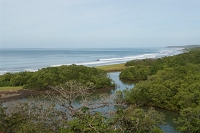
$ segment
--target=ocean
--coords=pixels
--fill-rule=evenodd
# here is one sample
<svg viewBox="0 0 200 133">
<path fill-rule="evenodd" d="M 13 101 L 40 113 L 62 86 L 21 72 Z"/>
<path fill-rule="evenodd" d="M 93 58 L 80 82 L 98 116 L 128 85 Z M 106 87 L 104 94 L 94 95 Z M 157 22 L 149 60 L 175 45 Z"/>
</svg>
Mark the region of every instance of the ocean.
<svg viewBox="0 0 200 133">
<path fill-rule="evenodd" d="M 180 48 L 167 48 L 161 47 L 159 48 L 93 48 L 67 49 L 10 49 L 0 49 L 0 75 L 4 74 L 8 72 L 15 73 L 13 72 L 28 71 L 36 71 L 41 68 L 50 67 L 73 64 L 89 66 L 96 66 L 113 64 L 124 63 L 128 61 L 136 59 L 155 58 L 160 58 L 160 57 L 176 55 L 182 53 L 182 49 Z"/>
</svg>

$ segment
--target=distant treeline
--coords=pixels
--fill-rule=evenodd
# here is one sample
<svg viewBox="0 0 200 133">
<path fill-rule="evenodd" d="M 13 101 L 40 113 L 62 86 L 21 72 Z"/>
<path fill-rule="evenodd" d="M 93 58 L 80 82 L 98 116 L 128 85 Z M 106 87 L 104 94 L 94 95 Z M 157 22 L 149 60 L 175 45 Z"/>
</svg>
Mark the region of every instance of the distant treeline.
<svg viewBox="0 0 200 133">
<path fill-rule="evenodd" d="M 129 68 L 126 69 L 120 73 L 120 77 L 121 79 L 134 80 L 145 80 L 151 75 L 156 74 L 158 70 L 162 70 L 168 68 L 173 68 L 181 66 L 187 66 L 190 64 L 199 64 L 200 62 L 200 48 L 196 48 L 194 49 L 190 49 L 190 52 L 185 52 L 185 53 L 174 56 L 165 57 L 156 59 L 149 59 L 135 60 L 129 61 L 125 63 L 125 66 L 128 66 Z M 133 66 L 131 67 L 129 66 Z"/>
<path fill-rule="evenodd" d="M 96 89 L 102 88 L 113 87 L 114 85 L 112 81 L 113 80 L 108 77 L 108 75 L 105 71 L 92 67 L 88 67 L 81 65 L 68 65 L 70 66 L 50 67 L 44 68 L 39 70 L 35 72 L 25 72 L 11 73 L 7 73 L 3 75 L 0 76 L 0 87 L 11 86 L 22 86 L 26 89 L 34 89 L 38 90 L 49 89 L 50 87 L 59 85 L 71 80 L 75 80 L 86 85 L 90 85 L 88 84 L 93 83 Z"/>
</svg>

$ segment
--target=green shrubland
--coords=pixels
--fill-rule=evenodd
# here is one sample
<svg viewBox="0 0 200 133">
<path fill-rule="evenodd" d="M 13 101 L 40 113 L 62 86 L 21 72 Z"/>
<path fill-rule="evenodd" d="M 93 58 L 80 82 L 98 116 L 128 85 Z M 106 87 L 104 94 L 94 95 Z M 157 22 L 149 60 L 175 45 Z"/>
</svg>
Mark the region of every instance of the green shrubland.
<svg viewBox="0 0 200 133">
<path fill-rule="evenodd" d="M 7 133 L 73 133 L 126 133 L 138 132 L 145 133 L 162 133 L 161 129 L 157 126 L 163 122 L 164 118 L 163 114 L 159 113 L 152 108 L 147 110 L 141 109 L 136 108 L 136 106 L 131 106 L 125 109 L 126 110 L 120 109 L 117 111 L 112 110 L 115 106 L 126 107 L 121 98 L 121 94 L 117 93 L 116 97 L 104 94 L 97 97 L 92 96 L 92 91 L 88 91 L 93 88 L 84 85 L 74 80 L 74 81 L 67 82 L 63 85 L 60 85 L 54 88 L 54 90 L 59 93 L 49 95 L 39 99 L 35 98 L 31 98 L 26 101 L 11 102 L 6 104 L 6 107 L 0 104 L 0 132 Z M 81 98 L 83 102 L 78 105 L 74 104 L 76 98 Z M 96 109 L 102 108 L 108 111 L 99 113 Z"/>
<path fill-rule="evenodd" d="M 22 86 L 29 89 L 47 89 L 52 88 L 59 93 L 56 95 L 51 95 L 46 99 L 33 101 L 10 105 L 6 107 L 0 106 L 0 132 L 10 133 L 41 132 L 73 133 L 80 132 L 103 132 L 118 133 L 125 132 L 130 133 L 134 132 L 147 133 L 160 133 L 162 132 L 158 125 L 164 122 L 164 115 L 157 112 L 153 108 L 145 109 L 136 108 L 139 106 L 152 106 L 180 112 L 180 117 L 175 122 L 180 124 L 178 130 L 185 133 L 200 133 L 200 49 L 194 49 L 179 55 L 169 57 L 165 57 L 157 59 L 150 59 L 131 61 L 125 65 L 128 66 L 135 66 L 124 69 L 120 75 L 120 79 L 136 80 L 140 80 L 133 89 L 123 91 L 123 93 L 118 91 L 114 100 L 110 97 L 99 96 L 100 100 L 89 101 L 87 100 L 92 100 L 91 89 L 96 88 L 103 88 L 113 86 L 112 80 L 110 79 L 105 71 L 90 67 L 73 65 L 67 66 L 44 68 L 35 72 L 6 73 L 5 75 L 0 76 L 0 86 Z M 120 109 L 111 113 L 112 115 L 108 117 L 107 115 L 99 113 L 96 109 L 103 107 L 107 107 L 110 109 L 119 105 L 120 104 L 125 105 L 126 103 L 132 104 L 124 110 Z M 73 104 L 74 100 L 79 97 L 84 101 L 78 107 Z"/>
<path fill-rule="evenodd" d="M 176 122 L 184 124 L 183 126 L 178 128 L 183 132 L 197 133 L 200 132 L 200 109 L 199 111 L 200 102 L 200 49 L 196 48 L 191 50 L 188 52 L 175 56 L 165 57 L 158 59 L 153 60 L 153 63 L 148 64 L 142 63 L 145 61 L 134 62 L 135 67 L 126 69 L 121 72 L 120 78 L 125 79 L 134 80 L 139 79 L 144 80 L 137 83 L 133 89 L 127 90 L 124 91 L 125 99 L 128 103 L 146 106 L 152 106 L 167 109 L 167 110 L 180 111 L 180 119 Z M 136 67 L 138 69 L 132 69 Z"/>
<path fill-rule="evenodd" d="M 43 68 L 35 72 L 25 72 L 11 73 L 7 73 L 3 75 L 0 76 L 0 87 L 13 86 L 23 86 L 23 88 L 28 89 L 42 90 L 51 88 L 53 86 L 59 85 L 71 80 L 75 80 L 86 85 L 92 83 L 94 84 L 96 89 L 102 88 L 113 87 L 114 87 L 114 85 L 112 81 L 109 77 L 106 71 L 102 70 L 92 67 L 88 67 L 81 65 L 68 65 L 70 66 L 51 67 Z"/>
</svg>

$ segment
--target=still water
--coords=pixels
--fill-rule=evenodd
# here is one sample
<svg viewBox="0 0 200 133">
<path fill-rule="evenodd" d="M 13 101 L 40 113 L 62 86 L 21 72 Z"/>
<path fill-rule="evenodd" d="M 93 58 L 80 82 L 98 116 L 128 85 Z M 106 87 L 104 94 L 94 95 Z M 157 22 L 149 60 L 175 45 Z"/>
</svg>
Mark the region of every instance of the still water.
<svg viewBox="0 0 200 133">
<path fill-rule="evenodd" d="M 164 132 L 165 133 L 179 133 L 176 129 L 176 128 L 178 125 L 174 123 L 173 124 L 173 119 L 177 119 L 179 116 L 180 115 L 176 112 L 166 110 L 162 109 L 155 109 L 158 111 L 164 113 L 166 117 L 164 118 L 166 119 L 165 122 L 167 122 L 163 125 L 160 125 L 160 127 Z M 118 90 L 122 90 L 120 91 L 127 89 L 125 88 L 130 89 L 134 87 L 134 83 L 129 81 L 121 81 L 119 78 L 119 76 L 120 72 L 112 72 L 114 73 L 110 73 L 110 76 L 115 82 L 118 86 L 112 93 L 114 93 Z"/>
</svg>

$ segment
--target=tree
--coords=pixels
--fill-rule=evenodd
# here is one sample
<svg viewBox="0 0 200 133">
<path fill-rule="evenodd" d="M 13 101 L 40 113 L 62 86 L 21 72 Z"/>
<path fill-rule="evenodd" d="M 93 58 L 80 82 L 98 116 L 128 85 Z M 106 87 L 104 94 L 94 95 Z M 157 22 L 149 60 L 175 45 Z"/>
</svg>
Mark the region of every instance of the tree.
<svg viewBox="0 0 200 133">
<path fill-rule="evenodd" d="M 55 94 L 56 95 L 49 94 L 49 96 L 53 101 L 57 101 L 56 103 L 62 107 L 65 111 L 65 113 L 69 113 L 65 115 L 67 115 L 71 117 L 78 113 L 82 113 L 82 109 L 85 108 L 87 108 L 90 113 L 100 108 L 108 107 L 107 111 L 113 111 L 109 109 L 111 109 L 111 106 L 120 105 L 124 105 L 124 104 L 121 100 L 120 104 L 115 102 L 118 97 L 118 95 L 112 95 L 112 96 L 104 94 L 96 95 L 92 95 L 93 91 L 94 92 L 93 88 L 95 87 L 94 84 L 91 83 L 86 86 L 74 80 L 71 81 L 67 82 L 66 83 L 52 88 L 55 92 L 59 93 L 59 95 Z M 76 100 L 79 99 L 79 106 L 74 105 L 75 100 Z"/>
<path fill-rule="evenodd" d="M 154 110 L 156 109 L 150 108 L 147 110 L 136 108 L 136 106 L 130 106 L 130 107 L 124 110 L 118 110 L 116 114 L 112 120 L 111 119 L 111 124 L 113 121 L 113 124 L 117 126 L 117 131 L 122 132 L 132 133 L 136 132 L 143 133 L 162 133 L 161 129 L 158 126 L 158 124 L 164 123 L 164 115 Z"/>
<path fill-rule="evenodd" d="M 109 125 L 108 119 L 100 114 L 100 113 L 91 114 L 85 113 L 81 114 L 76 114 L 76 115 L 72 120 L 68 121 L 67 126 L 66 128 L 61 128 L 60 133 L 92 133 L 108 133 L 106 132 L 112 133 L 116 133 L 113 127 Z"/>
<path fill-rule="evenodd" d="M 161 131 L 156 125 L 161 122 L 163 117 L 157 113 L 154 109 L 150 109 L 146 111 L 142 109 L 132 108 L 131 107 L 125 110 L 120 109 L 116 114 L 115 110 L 118 105 L 125 107 L 127 107 L 124 103 L 123 96 L 123 92 L 118 92 L 114 95 L 109 96 L 104 94 L 97 97 L 96 95 L 91 95 L 94 86 L 92 84 L 85 86 L 83 84 L 73 80 L 61 85 L 51 88 L 55 91 L 47 94 L 48 95 L 42 98 L 32 98 L 25 102 L 21 101 L 8 104 L 6 108 L 0 108 L 0 124 L 4 125 L 0 127 L 0 131 L 7 133 L 21 133 L 28 132 L 32 133 L 35 132 L 50 133 L 55 132 L 66 133 L 70 132 L 74 133 L 79 132 L 92 132 L 90 133 L 103 132 L 117 133 L 126 132 L 155 132 L 160 133 Z M 98 111 L 99 107 L 100 108 L 106 111 L 99 113 Z M 78 99 L 80 103 L 78 106 L 74 103 Z"/>
<path fill-rule="evenodd" d="M 96 96 L 92 96 L 91 93 L 93 93 L 93 84 L 88 85 L 86 86 L 74 80 L 73 80 L 61 85 L 51 88 L 55 91 L 47 94 L 49 95 L 42 98 L 32 98 L 25 102 L 21 101 L 17 102 L 9 103 L 6 108 L 0 108 L 1 113 L 0 116 L 0 124 L 5 125 L 2 127 L 0 127 L 0 131 L 7 132 L 13 131 L 13 133 L 29 132 L 33 131 L 38 132 L 59 132 L 60 128 L 64 132 L 69 127 L 73 128 L 77 120 L 83 125 L 90 129 L 83 129 L 86 131 L 91 131 L 94 127 L 98 130 L 102 130 L 103 128 L 108 127 L 106 123 L 107 118 L 104 116 L 111 116 L 113 113 L 115 105 L 123 105 L 123 103 L 114 103 L 116 96 L 114 95 L 110 96 L 105 94 Z M 106 111 L 101 113 L 102 114 L 97 113 L 99 108 L 102 108 Z M 76 106 L 75 102 L 78 98 L 80 104 Z M 91 127 L 90 124 L 94 119 L 94 123 Z M 103 130 L 106 131 L 107 129 Z"/>
<path fill-rule="evenodd" d="M 179 126 L 178 129 L 179 130 L 184 133 L 199 133 L 200 131 L 200 106 L 199 106 L 195 108 L 188 107 L 190 108 L 187 108 L 180 111 L 180 116 L 177 120 L 173 120 L 177 123 L 181 124 L 183 126 Z"/>
</svg>

